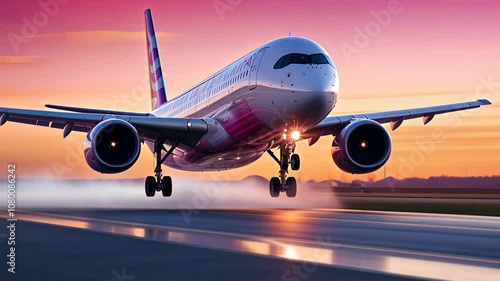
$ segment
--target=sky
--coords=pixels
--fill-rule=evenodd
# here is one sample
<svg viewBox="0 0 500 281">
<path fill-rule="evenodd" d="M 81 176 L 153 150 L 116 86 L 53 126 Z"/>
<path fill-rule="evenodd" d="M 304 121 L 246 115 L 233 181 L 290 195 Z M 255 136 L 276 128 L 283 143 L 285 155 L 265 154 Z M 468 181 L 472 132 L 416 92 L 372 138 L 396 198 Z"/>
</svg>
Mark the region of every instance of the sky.
<svg viewBox="0 0 500 281">
<path fill-rule="evenodd" d="M 461 113 L 436 116 L 430 124 L 423 126 L 422 120 L 405 121 L 399 129 L 391 133 L 393 140 L 393 153 L 385 168 L 366 175 L 346 174 L 336 167 L 331 158 L 330 149 L 333 137 L 327 136 L 310 148 L 305 141 L 298 144 L 297 150 L 302 160 L 301 171 L 291 173 L 301 181 L 334 179 L 345 180 L 382 178 L 384 174 L 398 178 L 440 176 L 483 176 L 500 174 L 500 37 L 498 33 L 500 26 L 500 2 L 483 0 L 472 1 L 352 0 L 267 1 L 231 0 L 199 1 L 149 1 L 26 0 L 22 1 L 1 1 L 0 9 L 0 107 L 43 109 L 46 103 L 143 112 L 150 112 L 146 48 L 144 29 L 144 10 L 151 7 L 158 38 L 159 49 L 169 98 L 174 97 L 250 51 L 271 40 L 288 35 L 306 37 L 319 43 L 328 51 L 337 65 L 341 82 L 339 100 L 331 115 L 401 109 L 488 98 L 494 105 Z M 137 164 L 126 172 L 115 175 L 100 175 L 87 166 L 83 156 L 83 134 L 75 132 L 63 140 L 61 130 L 10 123 L 0 127 L 0 168 L 0 177 L 6 177 L 8 163 L 16 163 L 18 176 L 33 178 L 131 178 L 144 177 L 153 173 L 154 158 L 144 145 Z M 239 179 L 256 174 L 268 177 L 277 175 L 278 166 L 265 154 L 260 160 L 244 168 L 217 173 L 192 173 L 167 169 L 164 173 L 181 178 L 212 179 Z"/>
</svg>

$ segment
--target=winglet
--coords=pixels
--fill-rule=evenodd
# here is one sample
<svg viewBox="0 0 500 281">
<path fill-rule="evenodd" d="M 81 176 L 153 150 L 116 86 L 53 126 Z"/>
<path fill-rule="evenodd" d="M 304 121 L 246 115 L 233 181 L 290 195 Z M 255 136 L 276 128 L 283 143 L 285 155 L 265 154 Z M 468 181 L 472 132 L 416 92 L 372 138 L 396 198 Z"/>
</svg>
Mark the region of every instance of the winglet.
<svg viewBox="0 0 500 281">
<path fill-rule="evenodd" d="M 167 102 L 167 98 L 162 71 L 155 32 L 150 8 L 145 11 L 146 31 L 147 39 L 148 59 L 150 80 L 152 108 L 153 110 L 159 107 L 163 104 Z"/>
<path fill-rule="evenodd" d="M 479 102 L 483 105 L 490 105 L 492 104 L 489 100 L 485 99 L 481 99 L 477 100 Z"/>
</svg>

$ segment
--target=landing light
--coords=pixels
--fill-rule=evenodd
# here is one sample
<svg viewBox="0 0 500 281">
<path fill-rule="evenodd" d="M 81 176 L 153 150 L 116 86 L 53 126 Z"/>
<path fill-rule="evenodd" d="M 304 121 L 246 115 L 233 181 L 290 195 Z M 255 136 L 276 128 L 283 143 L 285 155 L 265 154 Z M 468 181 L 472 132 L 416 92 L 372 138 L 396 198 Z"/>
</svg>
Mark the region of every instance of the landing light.
<svg viewBox="0 0 500 281">
<path fill-rule="evenodd" d="M 300 132 L 298 131 L 294 131 L 291 136 L 293 140 L 299 140 L 300 138 Z"/>
<path fill-rule="evenodd" d="M 109 144 L 112 149 L 115 149 L 117 145 L 117 142 L 113 140 L 112 142 L 111 140 Z"/>
<path fill-rule="evenodd" d="M 363 140 L 363 141 L 360 142 L 360 146 L 363 150 L 364 149 L 368 147 L 368 143 L 367 142 Z"/>
</svg>

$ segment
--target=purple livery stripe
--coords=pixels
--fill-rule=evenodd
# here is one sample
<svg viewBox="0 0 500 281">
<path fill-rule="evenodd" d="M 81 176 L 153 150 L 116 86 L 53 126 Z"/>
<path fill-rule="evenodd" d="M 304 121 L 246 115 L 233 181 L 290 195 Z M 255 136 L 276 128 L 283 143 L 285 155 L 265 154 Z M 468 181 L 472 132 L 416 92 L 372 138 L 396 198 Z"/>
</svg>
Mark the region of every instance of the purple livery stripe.
<svg viewBox="0 0 500 281">
<path fill-rule="evenodd" d="M 267 138 L 273 131 L 272 129 L 267 127 L 263 122 L 256 117 L 256 112 L 250 108 L 248 103 L 254 102 L 252 98 L 248 100 L 242 100 L 235 102 L 235 105 L 227 110 L 228 117 L 227 120 L 222 120 L 221 125 L 232 137 L 242 143 L 257 143 L 261 140 L 266 140 Z"/>
<path fill-rule="evenodd" d="M 157 108 L 163 104 L 167 102 L 167 98 L 164 83 L 158 50 L 156 37 L 153 24 L 150 8 L 145 11 L 146 28 L 148 59 L 149 66 L 152 107 L 153 110 Z"/>
</svg>

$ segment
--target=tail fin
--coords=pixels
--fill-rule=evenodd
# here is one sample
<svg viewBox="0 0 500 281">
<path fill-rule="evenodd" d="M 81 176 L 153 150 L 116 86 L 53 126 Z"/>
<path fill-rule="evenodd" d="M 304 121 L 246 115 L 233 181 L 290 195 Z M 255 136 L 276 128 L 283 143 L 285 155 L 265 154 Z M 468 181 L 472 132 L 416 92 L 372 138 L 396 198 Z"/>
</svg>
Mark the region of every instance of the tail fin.
<svg viewBox="0 0 500 281">
<path fill-rule="evenodd" d="M 163 104 L 167 102 L 167 98 L 162 71 L 158 50 L 156 37 L 155 33 L 152 19 L 151 10 L 147 9 L 145 12 L 146 29 L 147 41 L 148 55 L 151 95 L 152 109 L 155 110 Z"/>
</svg>

